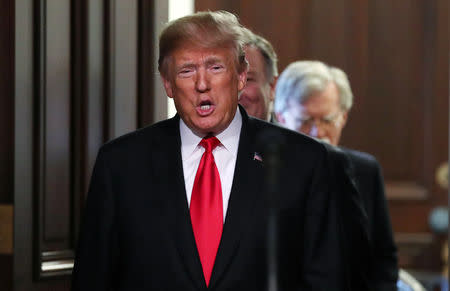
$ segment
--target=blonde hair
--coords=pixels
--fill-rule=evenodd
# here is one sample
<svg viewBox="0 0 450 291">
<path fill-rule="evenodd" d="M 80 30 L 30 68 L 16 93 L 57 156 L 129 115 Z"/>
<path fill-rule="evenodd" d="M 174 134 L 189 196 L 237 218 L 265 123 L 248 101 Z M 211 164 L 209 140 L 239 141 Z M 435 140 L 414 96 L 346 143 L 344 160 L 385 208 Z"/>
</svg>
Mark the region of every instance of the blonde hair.
<svg viewBox="0 0 450 291">
<path fill-rule="evenodd" d="M 168 68 L 167 64 L 170 59 L 170 54 L 175 50 L 186 44 L 192 44 L 199 47 L 206 48 L 228 47 L 234 52 L 237 71 L 240 73 L 247 69 L 248 65 L 245 59 L 245 53 L 243 49 L 244 39 L 242 30 L 242 26 L 235 15 L 226 11 L 204 12 L 198 12 L 172 21 L 167 24 L 161 33 L 159 39 L 159 50 L 158 69 L 163 77 L 168 77 Z"/>
</svg>

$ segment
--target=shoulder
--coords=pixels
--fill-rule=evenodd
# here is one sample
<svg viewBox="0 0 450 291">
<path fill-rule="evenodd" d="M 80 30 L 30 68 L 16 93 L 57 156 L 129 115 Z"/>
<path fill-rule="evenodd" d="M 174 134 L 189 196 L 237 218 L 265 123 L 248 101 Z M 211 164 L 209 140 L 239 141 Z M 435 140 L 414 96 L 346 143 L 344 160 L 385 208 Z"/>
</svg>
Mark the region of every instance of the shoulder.
<svg viewBox="0 0 450 291">
<path fill-rule="evenodd" d="M 285 152 L 289 153 L 292 158 L 299 155 L 303 158 L 307 157 L 326 156 L 327 150 L 322 143 L 306 135 L 286 128 L 277 123 L 270 122 L 249 116 L 243 107 L 239 104 L 239 109 L 242 116 L 242 123 L 241 139 L 245 140 L 244 144 L 253 145 L 251 146 L 257 150 L 265 147 L 269 144 L 274 144 L 281 145 L 284 153 Z"/>
<path fill-rule="evenodd" d="M 383 175 L 381 166 L 375 157 L 367 153 L 349 149 L 345 148 L 341 148 L 348 156 L 354 172 L 358 180 L 363 181 L 366 183 L 377 181 L 374 183 L 381 183 Z M 363 183 L 362 181 L 358 183 Z"/>
<path fill-rule="evenodd" d="M 301 133 L 288 129 L 277 124 L 271 123 L 255 118 L 249 117 L 248 122 L 248 131 L 255 136 L 254 137 L 257 144 L 275 142 L 281 143 L 286 151 L 297 149 L 299 150 L 295 151 L 303 155 L 312 155 L 310 154 L 326 155 L 328 150 L 323 143 Z"/>
<path fill-rule="evenodd" d="M 148 151 L 150 149 L 162 144 L 166 141 L 169 142 L 177 138 L 178 130 L 178 118 L 171 118 L 142 128 L 115 138 L 107 142 L 101 147 L 99 152 L 105 154 L 127 154 L 140 153 L 144 150 Z"/>
<path fill-rule="evenodd" d="M 351 161 L 356 167 L 361 166 L 359 167 L 364 167 L 379 168 L 379 164 L 377 160 L 373 155 L 363 152 L 343 147 L 339 147 L 340 150 L 346 154 Z"/>
</svg>

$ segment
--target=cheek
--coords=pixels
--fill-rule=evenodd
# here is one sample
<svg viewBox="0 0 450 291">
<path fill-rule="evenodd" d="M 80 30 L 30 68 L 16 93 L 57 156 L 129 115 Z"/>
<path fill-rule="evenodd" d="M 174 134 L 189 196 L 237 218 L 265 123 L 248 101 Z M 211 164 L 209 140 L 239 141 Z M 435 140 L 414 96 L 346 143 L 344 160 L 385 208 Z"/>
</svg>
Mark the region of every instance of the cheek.
<svg viewBox="0 0 450 291">
<path fill-rule="evenodd" d="M 269 102 L 271 98 L 270 99 L 271 93 L 271 89 L 269 85 L 267 84 L 262 84 L 260 88 L 259 93 L 262 97 L 262 98 L 265 102 Z"/>
<path fill-rule="evenodd" d="M 189 83 L 191 82 L 181 81 L 176 81 L 172 87 L 172 90 L 173 94 L 175 97 L 179 96 L 183 98 L 185 98 L 185 97 L 191 89 L 191 87 L 194 87 Z"/>
<path fill-rule="evenodd" d="M 248 86 L 245 86 L 243 90 L 241 91 L 241 95 L 247 95 L 247 96 L 251 95 L 251 90 L 250 86 L 246 85 Z"/>
<path fill-rule="evenodd" d="M 339 128 L 331 128 L 333 129 L 329 129 L 326 133 L 326 136 L 331 140 L 336 140 L 340 135 L 341 129 Z"/>
<path fill-rule="evenodd" d="M 257 86 L 253 85 L 250 85 L 246 90 L 246 94 L 255 102 L 261 101 L 260 100 L 261 93 Z"/>
</svg>

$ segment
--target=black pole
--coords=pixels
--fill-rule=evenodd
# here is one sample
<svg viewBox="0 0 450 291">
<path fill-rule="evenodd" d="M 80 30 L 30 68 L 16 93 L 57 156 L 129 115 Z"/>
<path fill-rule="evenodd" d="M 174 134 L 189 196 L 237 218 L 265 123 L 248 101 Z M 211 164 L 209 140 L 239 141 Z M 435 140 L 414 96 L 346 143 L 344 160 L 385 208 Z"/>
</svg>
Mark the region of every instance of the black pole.
<svg viewBox="0 0 450 291">
<path fill-rule="evenodd" d="M 267 230 L 267 255 L 268 277 L 268 291 L 278 291 L 278 255 L 277 250 L 278 246 L 277 223 L 277 217 L 274 211 L 269 213 Z"/>
<path fill-rule="evenodd" d="M 279 270 L 278 245 L 279 235 L 278 230 L 277 215 L 279 191 L 279 175 L 281 167 L 281 156 L 284 137 L 276 130 L 266 130 L 259 137 L 259 143 L 262 150 L 264 167 L 265 169 L 265 192 L 268 205 L 267 238 L 267 291 L 279 291 Z"/>
</svg>

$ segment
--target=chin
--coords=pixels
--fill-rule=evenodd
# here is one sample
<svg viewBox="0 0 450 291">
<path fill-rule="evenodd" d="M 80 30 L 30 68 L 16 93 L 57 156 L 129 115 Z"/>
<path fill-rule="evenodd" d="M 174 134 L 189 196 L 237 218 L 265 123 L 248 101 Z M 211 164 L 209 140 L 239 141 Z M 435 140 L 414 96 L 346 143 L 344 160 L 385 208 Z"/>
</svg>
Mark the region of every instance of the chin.
<svg viewBox="0 0 450 291">
<path fill-rule="evenodd" d="M 199 124 L 195 126 L 195 130 L 199 133 L 204 135 L 206 134 L 213 133 L 217 133 L 219 125 L 203 124 Z"/>
<path fill-rule="evenodd" d="M 334 145 L 331 141 L 330 139 L 325 137 L 326 138 L 320 138 L 321 141 L 326 143 L 329 144 Z"/>
<path fill-rule="evenodd" d="M 245 107 L 244 105 L 244 107 L 246 111 L 249 116 L 258 117 L 258 114 L 259 116 L 257 109 L 256 111 L 254 107 L 249 107 L 251 106 Z"/>
</svg>

